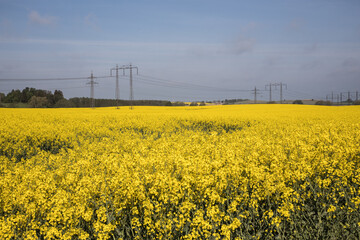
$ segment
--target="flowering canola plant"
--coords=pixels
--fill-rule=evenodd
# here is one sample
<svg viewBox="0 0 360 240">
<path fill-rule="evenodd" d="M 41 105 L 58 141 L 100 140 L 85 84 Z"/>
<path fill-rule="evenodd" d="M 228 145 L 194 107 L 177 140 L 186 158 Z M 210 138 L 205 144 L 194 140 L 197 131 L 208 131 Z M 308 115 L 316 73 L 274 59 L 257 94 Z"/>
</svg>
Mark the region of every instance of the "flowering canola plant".
<svg viewBox="0 0 360 240">
<path fill-rule="evenodd" d="M 137 107 L 133 110 L 108 108 L 88 109 L 0 109 L 0 239 L 230 239 L 265 239 L 269 238 L 290 239 L 360 239 L 360 108 L 356 106 L 342 107 L 280 105 L 241 105 L 232 106 L 176 107 Z"/>
</svg>

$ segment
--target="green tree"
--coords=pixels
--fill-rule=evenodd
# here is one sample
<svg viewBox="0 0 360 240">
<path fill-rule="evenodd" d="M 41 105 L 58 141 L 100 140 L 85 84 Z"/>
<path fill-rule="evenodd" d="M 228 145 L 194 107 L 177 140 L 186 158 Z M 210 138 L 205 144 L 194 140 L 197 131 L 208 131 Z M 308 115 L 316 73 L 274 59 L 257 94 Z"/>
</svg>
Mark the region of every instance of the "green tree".
<svg viewBox="0 0 360 240">
<path fill-rule="evenodd" d="M 36 89 L 34 95 L 38 97 L 46 97 L 47 96 L 49 91 L 38 89 Z"/>
<path fill-rule="evenodd" d="M 59 101 L 64 99 L 63 92 L 60 90 L 55 90 L 54 93 L 53 97 L 54 99 L 54 104 L 55 104 Z"/>
<path fill-rule="evenodd" d="M 21 95 L 21 102 L 24 103 L 28 103 L 31 98 L 31 97 L 35 95 L 36 90 L 37 89 L 33 88 L 26 87 L 26 88 L 22 90 Z"/>
<path fill-rule="evenodd" d="M 56 102 L 54 106 L 56 108 L 68 108 L 75 107 L 75 103 L 74 105 L 72 101 L 71 103 L 71 101 L 64 98 L 65 99 L 62 99 Z"/>
<path fill-rule="evenodd" d="M 48 101 L 46 97 L 42 97 L 32 96 L 29 102 L 30 106 L 34 108 L 38 108 L 47 107 L 48 103 Z"/>
<path fill-rule="evenodd" d="M 3 102 L 5 98 L 5 94 L 4 93 L 0 93 L 0 103 L 2 103 Z"/>
<path fill-rule="evenodd" d="M 16 103 L 20 102 L 21 98 L 21 91 L 19 90 L 14 90 L 14 89 L 9 93 L 7 94 L 4 100 L 4 102 L 11 103 Z"/>
</svg>

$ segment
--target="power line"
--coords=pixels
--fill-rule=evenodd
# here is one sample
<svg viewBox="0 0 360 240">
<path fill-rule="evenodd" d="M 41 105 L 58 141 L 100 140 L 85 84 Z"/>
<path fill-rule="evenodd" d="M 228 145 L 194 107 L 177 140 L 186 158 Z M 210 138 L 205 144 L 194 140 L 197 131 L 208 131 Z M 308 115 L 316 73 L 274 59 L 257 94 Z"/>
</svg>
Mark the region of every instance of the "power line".
<svg viewBox="0 0 360 240">
<path fill-rule="evenodd" d="M 299 96 L 304 97 L 304 96 L 309 98 L 314 99 L 314 97 L 318 99 L 322 99 L 323 98 L 319 96 L 315 96 L 311 94 L 306 93 L 293 90 L 288 90 L 287 88 L 287 92 L 291 92 L 298 95 Z"/>
<path fill-rule="evenodd" d="M 34 81 L 59 81 L 66 80 L 64 81 L 71 80 L 86 80 L 90 78 L 88 77 L 73 77 L 71 78 L 31 78 L 24 78 L 12 79 L 8 78 L 0 79 L 0 81 Z M 98 78 L 113 78 L 113 76 L 98 76 L 100 77 L 95 77 Z"/>
<path fill-rule="evenodd" d="M 189 82 L 177 81 L 146 75 L 139 74 L 135 77 L 136 81 L 149 85 L 178 89 L 187 89 L 200 91 L 223 92 L 245 92 L 254 94 L 254 100 L 256 103 L 259 91 L 256 87 L 255 90 L 218 87 Z M 98 76 L 97 79 L 113 79 L 116 77 L 115 96 L 118 107 L 118 102 L 120 98 L 119 85 L 119 79 L 121 78 L 130 77 L 130 102 L 132 102 L 134 98 L 133 91 L 133 81 L 132 68 L 138 70 L 138 68 L 131 65 L 125 65 L 119 68 L 117 64 L 115 68 L 110 68 L 110 76 Z M 0 78 L 0 82 L 26 82 L 49 81 L 69 81 L 88 80 L 90 77 L 66 77 L 62 78 L 57 77 L 53 78 Z M 280 87 L 280 102 L 282 103 L 283 99 L 283 86 L 287 89 L 287 85 L 282 83 L 270 83 L 265 86 L 265 90 L 269 90 L 269 98 L 271 102 L 274 94 L 279 94 L 278 92 L 274 92 L 273 86 L 274 88 Z M 358 92 L 351 92 L 341 92 L 337 97 L 339 102 L 343 102 L 343 97 L 349 99 L 358 99 Z M 294 91 L 295 90 L 288 90 L 286 96 L 300 96 L 302 97 L 307 96 L 312 99 L 315 97 L 319 99 L 323 98 L 307 93 Z M 331 96 L 331 101 L 334 102 L 336 97 L 332 91 Z M 62 89 L 83 88 L 81 87 L 71 87 L 65 88 L 59 87 L 58 89 Z M 130 75 L 125 75 L 125 70 L 130 69 Z M 119 76 L 118 69 L 123 70 L 123 74 Z M 117 76 L 112 76 L 112 71 L 116 70 L 116 75 Z M 326 95 L 326 99 L 329 99 L 329 95 Z M 93 92 L 93 84 L 91 87 Z M 91 84 L 90 80 L 89 84 Z"/>
<path fill-rule="evenodd" d="M 177 81 L 169 80 L 151 76 L 144 75 L 140 75 L 136 78 L 143 82 L 149 82 L 155 85 L 175 88 L 198 89 L 208 91 L 220 91 L 243 92 L 250 92 L 253 90 L 243 89 L 234 89 L 224 88 L 198 84 L 194 83 L 189 83 Z M 68 78 L 4 78 L 0 79 L 0 81 L 4 82 L 9 81 L 14 82 L 18 81 L 22 82 L 29 81 L 57 81 L 80 80 L 86 80 L 90 77 L 70 77 Z M 123 68 L 123 76 L 125 76 L 124 71 L 126 69 L 130 69 L 129 66 L 123 66 L 121 67 L 117 67 L 118 70 Z M 112 78 L 117 77 L 110 74 L 110 76 L 99 76 L 95 78 Z M 118 91 L 116 89 L 116 95 L 118 95 Z M 116 68 L 112 68 L 111 71 L 116 69 Z M 118 89 L 118 87 L 115 88 Z M 132 67 L 135 68 L 137 67 Z"/>
<path fill-rule="evenodd" d="M 178 81 L 168 80 L 160 78 L 149 76 L 139 74 L 141 80 L 156 83 L 159 85 L 163 85 L 165 87 L 184 88 L 190 88 L 192 89 L 197 88 L 201 90 L 205 90 L 218 91 L 247 92 L 251 92 L 253 90 L 236 89 L 232 89 L 216 87 L 198 84 L 192 83 L 187 83 Z"/>
<path fill-rule="evenodd" d="M 141 82 L 147 85 L 164 87 L 168 88 L 179 89 L 192 90 L 199 91 L 218 92 L 225 92 L 223 91 L 229 92 L 229 89 L 223 90 L 225 89 L 211 89 L 200 87 L 196 87 L 192 86 L 182 85 L 167 83 L 158 82 L 147 79 L 136 77 L 136 81 L 139 82 Z M 237 91 L 231 90 L 231 92 L 235 92 Z M 250 89 L 249 91 L 251 91 Z"/>
<path fill-rule="evenodd" d="M 158 86 L 166 87 L 171 88 L 189 89 L 193 89 L 195 88 L 187 86 L 176 84 L 160 82 L 143 78 L 139 77 L 136 77 L 136 80 L 144 83 L 149 85 Z"/>
<path fill-rule="evenodd" d="M 88 88 L 88 86 L 79 86 L 75 87 L 54 87 L 48 88 L 48 87 L 43 90 L 56 90 L 71 89 L 75 89 L 84 88 Z M 13 90 L 14 90 L 14 88 L 12 89 L 2 89 L 2 91 L 9 92 Z"/>
</svg>

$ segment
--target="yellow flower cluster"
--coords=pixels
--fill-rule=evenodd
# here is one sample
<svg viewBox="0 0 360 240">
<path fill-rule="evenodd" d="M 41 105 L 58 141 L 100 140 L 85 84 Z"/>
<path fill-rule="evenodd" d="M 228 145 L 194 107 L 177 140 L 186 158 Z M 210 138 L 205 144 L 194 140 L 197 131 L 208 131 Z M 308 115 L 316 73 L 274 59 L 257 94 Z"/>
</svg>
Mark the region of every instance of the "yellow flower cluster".
<svg viewBox="0 0 360 240">
<path fill-rule="evenodd" d="M 0 239 L 229 239 L 257 239 L 276 238 L 319 239 L 360 238 L 360 108 L 356 106 L 340 107 L 277 105 L 245 105 L 241 106 L 168 107 L 137 107 L 132 111 L 126 108 L 72 109 L 0 109 Z"/>
</svg>

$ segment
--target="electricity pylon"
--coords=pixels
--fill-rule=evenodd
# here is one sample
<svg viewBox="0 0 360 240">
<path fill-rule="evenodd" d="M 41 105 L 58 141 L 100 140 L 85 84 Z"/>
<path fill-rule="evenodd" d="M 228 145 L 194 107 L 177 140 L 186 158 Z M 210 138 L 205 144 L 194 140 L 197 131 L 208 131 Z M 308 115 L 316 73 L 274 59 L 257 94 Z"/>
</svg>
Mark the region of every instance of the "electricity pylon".
<svg viewBox="0 0 360 240">
<path fill-rule="evenodd" d="M 90 82 L 89 82 L 86 84 L 90 84 L 90 96 L 91 104 L 91 108 L 95 108 L 95 104 L 94 91 L 94 84 L 96 84 L 98 83 L 94 81 L 93 71 L 92 73 L 91 71 L 91 76 L 88 78 L 90 78 Z"/>
<path fill-rule="evenodd" d="M 122 69 L 124 73 L 126 69 L 129 69 L 130 71 L 130 80 L 129 78 L 130 82 L 130 109 L 133 109 L 133 101 L 134 97 L 133 94 L 133 82 L 132 73 L 132 69 L 136 69 L 138 75 L 138 67 L 134 66 L 133 67 L 131 63 L 130 65 L 125 65 L 117 69 Z"/>
</svg>

